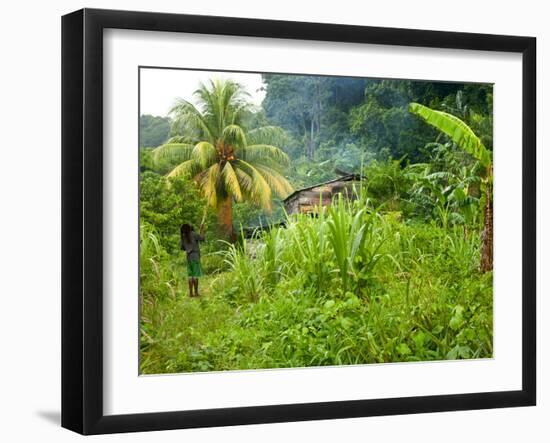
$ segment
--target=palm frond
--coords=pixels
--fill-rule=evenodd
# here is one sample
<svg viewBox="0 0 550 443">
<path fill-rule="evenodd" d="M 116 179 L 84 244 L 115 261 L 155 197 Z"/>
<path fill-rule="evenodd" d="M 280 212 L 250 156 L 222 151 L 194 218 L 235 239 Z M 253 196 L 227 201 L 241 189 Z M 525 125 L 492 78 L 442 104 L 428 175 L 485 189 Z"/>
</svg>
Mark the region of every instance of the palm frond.
<svg viewBox="0 0 550 443">
<path fill-rule="evenodd" d="M 241 150 L 241 155 L 245 161 L 252 163 L 258 162 L 268 165 L 270 164 L 289 165 L 289 157 L 285 152 L 276 146 L 264 144 L 257 144 L 255 145 L 250 145 Z"/>
<path fill-rule="evenodd" d="M 184 131 L 187 129 L 193 131 L 198 131 L 202 136 L 212 140 L 215 138 L 215 133 L 214 129 L 200 110 L 195 107 L 192 103 L 182 98 L 178 98 L 169 113 L 174 115 L 174 120 L 173 124 L 177 130 Z"/>
<path fill-rule="evenodd" d="M 225 127 L 222 132 L 222 136 L 227 143 L 236 146 L 241 147 L 245 147 L 247 143 L 247 139 L 244 130 L 238 125 L 232 124 Z"/>
<path fill-rule="evenodd" d="M 250 199 L 253 191 L 253 178 L 242 169 L 237 167 L 232 169 L 234 169 L 238 179 L 241 193 L 245 199 Z"/>
<path fill-rule="evenodd" d="M 238 160 L 233 163 L 238 168 L 243 169 L 246 174 L 251 177 L 252 180 L 249 193 L 249 197 L 253 203 L 267 211 L 271 211 L 272 205 L 271 199 L 272 195 L 271 188 L 261 173 L 253 165 L 242 160 Z"/>
<path fill-rule="evenodd" d="M 199 179 L 200 184 L 204 194 L 208 202 L 212 207 L 216 208 L 218 201 L 218 191 L 220 176 L 220 167 L 219 163 L 215 163 L 207 169 L 200 174 Z"/>
<path fill-rule="evenodd" d="M 177 143 L 182 144 L 193 144 L 191 138 L 187 135 L 177 135 L 169 138 L 165 144 L 173 144 Z"/>
<path fill-rule="evenodd" d="M 201 82 L 198 89 L 193 93 L 198 99 L 202 105 L 202 114 L 209 122 L 212 129 L 212 134 L 218 137 L 221 133 L 220 122 L 220 116 L 218 106 L 218 101 L 215 92 L 215 80 L 210 80 L 208 86 Z"/>
<path fill-rule="evenodd" d="M 273 169 L 263 165 L 258 165 L 254 164 L 253 166 L 257 169 L 277 196 L 284 198 L 288 196 L 294 189 L 284 176 L 277 171 Z"/>
<path fill-rule="evenodd" d="M 214 82 L 215 86 L 213 89 L 217 95 L 220 108 L 226 110 L 232 108 L 233 112 L 239 105 L 246 105 L 250 95 L 241 84 L 232 80 L 217 80 Z"/>
<path fill-rule="evenodd" d="M 222 176 L 226 187 L 229 192 L 238 202 L 242 201 L 242 194 L 238 178 L 235 171 L 230 162 L 226 162 L 226 163 L 222 170 Z"/>
<path fill-rule="evenodd" d="M 157 166 L 163 161 L 167 161 L 172 163 L 185 161 L 190 159 L 192 150 L 193 149 L 192 145 L 184 143 L 168 143 L 155 148 L 152 152 L 152 156 L 153 164 Z"/>
<path fill-rule="evenodd" d="M 212 163 L 216 162 L 217 158 L 217 152 L 215 148 L 210 142 L 203 141 L 196 144 L 193 149 L 191 154 L 193 159 L 204 169 L 208 168 Z"/>
<path fill-rule="evenodd" d="M 287 138 L 285 133 L 283 129 L 279 127 L 275 126 L 262 126 L 248 131 L 247 136 L 248 141 L 251 145 L 260 144 L 279 145 L 283 145 L 287 142 Z"/>
<path fill-rule="evenodd" d="M 221 135 L 225 126 L 233 122 L 236 111 L 246 105 L 245 99 L 248 95 L 240 84 L 234 81 L 230 80 L 211 79 L 208 86 L 202 83 L 194 93 L 204 105 L 203 112 L 208 117 L 212 124 L 216 129 L 216 134 Z"/>
<path fill-rule="evenodd" d="M 178 177 L 180 176 L 193 177 L 200 172 L 200 166 L 195 160 L 191 159 L 183 162 L 178 165 L 167 174 L 167 177 Z"/>
<path fill-rule="evenodd" d="M 235 124 L 241 126 L 241 125 L 243 118 L 246 114 L 251 108 L 252 107 L 249 103 L 245 102 L 235 106 L 235 108 L 232 112 L 231 121 L 228 123 L 233 124 Z"/>
</svg>

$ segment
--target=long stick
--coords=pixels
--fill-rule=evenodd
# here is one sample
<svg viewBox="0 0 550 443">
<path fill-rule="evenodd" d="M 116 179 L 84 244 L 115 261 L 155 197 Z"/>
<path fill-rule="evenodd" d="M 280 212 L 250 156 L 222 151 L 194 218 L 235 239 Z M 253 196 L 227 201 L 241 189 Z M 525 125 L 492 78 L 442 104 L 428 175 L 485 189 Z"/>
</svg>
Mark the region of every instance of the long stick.
<svg viewBox="0 0 550 443">
<path fill-rule="evenodd" d="M 208 207 L 208 205 L 205 205 L 203 213 L 203 216 L 201 222 L 200 227 L 201 229 L 204 225 L 206 219 Z"/>
</svg>

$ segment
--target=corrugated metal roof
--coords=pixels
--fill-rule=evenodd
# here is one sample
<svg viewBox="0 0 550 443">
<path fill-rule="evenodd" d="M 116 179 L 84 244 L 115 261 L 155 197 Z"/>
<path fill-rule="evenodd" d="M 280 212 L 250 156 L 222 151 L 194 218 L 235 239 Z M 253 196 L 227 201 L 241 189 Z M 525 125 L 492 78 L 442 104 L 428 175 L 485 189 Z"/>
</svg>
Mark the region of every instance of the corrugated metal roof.
<svg viewBox="0 0 550 443">
<path fill-rule="evenodd" d="M 313 189 L 314 188 L 328 184 L 340 181 L 359 181 L 363 178 L 366 178 L 360 174 L 347 174 L 331 180 L 320 183 L 296 190 L 293 192 L 282 201 L 285 203 L 293 197 L 301 192 Z"/>
</svg>

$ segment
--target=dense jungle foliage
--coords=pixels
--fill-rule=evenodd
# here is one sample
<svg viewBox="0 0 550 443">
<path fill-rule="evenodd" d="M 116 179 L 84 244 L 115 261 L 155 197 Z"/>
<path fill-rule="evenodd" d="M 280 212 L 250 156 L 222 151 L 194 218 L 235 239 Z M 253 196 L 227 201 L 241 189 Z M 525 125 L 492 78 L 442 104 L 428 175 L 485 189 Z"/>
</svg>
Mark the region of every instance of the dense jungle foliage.
<svg viewBox="0 0 550 443">
<path fill-rule="evenodd" d="M 493 305 L 492 270 L 483 260 L 490 235 L 492 251 L 492 85 L 264 74 L 265 96 L 261 108 L 251 106 L 242 87 L 232 82 L 214 81 L 197 89 L 198 105 L 181 99 L 168 117 L 140 117 L 140 277 L 140 371 L 144 374 L 480 358 L 492 358 Z M 342 172 L 362 174 L 362 180 L 356 183 L 354 200 L 338 196 L 327 209 L 319 209 L 313 214 L 285 214 L 281 201 L 292 191 L 338 177 Z M 180 224 L 205 225 L 206 240 L 201 246 L 200 297 L 188 297 L 185 253 L 180 248 Z"/>
</svg>

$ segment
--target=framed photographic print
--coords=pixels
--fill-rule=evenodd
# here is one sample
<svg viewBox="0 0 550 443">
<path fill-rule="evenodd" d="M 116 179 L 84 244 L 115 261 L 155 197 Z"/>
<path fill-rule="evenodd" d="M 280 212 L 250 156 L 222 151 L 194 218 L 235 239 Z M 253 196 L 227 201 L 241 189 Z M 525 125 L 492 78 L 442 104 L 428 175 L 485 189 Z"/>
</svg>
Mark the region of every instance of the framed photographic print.
<svg viewBox="0 0 550 443">
<path fill-rule="evenodd" d="M 536 398 L 536 284 L 535 38 L 248 19 L 85 9 L 64 16 L 62 22 L 62 284 L 62 426 L 83 434 L 93 434 L 535 405 Z"/>
</svg>

